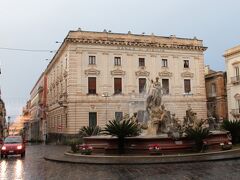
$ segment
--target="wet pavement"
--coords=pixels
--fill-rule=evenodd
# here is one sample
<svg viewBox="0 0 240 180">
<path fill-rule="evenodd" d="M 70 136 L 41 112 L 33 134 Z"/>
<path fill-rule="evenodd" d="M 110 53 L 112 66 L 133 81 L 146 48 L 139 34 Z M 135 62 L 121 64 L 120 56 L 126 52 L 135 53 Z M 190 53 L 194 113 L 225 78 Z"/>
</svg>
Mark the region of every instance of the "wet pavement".
<svg viewBox="0 0 240 180">
<path fill-rule="evenodd" d="M 187 163 L 170 164 L 148 165 L 90 165 L 74 164 L 53 162 L 44 160 L 43 156 L 49 152 L 55 151 L 57 153 L 61 154 L 68 148 L 64 146 L 58 146 L 32 145 L 27 147 L 26 157 L 23 159 L 20 157 L 13 156 L 0 160 L 0 180 L 6 180 L 22 179 L 31 180 L 46 180 L 50 179 L 57 180 L 64 180 L 87 179 L 91 180 L 112 179 L 169 179 L 177 180 L 176 179 L 184 180 L 197 179 L 215 179 L 220 180 L 231 179 L 235 180 L 240 179 L 240 160 L 215 161 L 211 162 Z"/>
</svg>

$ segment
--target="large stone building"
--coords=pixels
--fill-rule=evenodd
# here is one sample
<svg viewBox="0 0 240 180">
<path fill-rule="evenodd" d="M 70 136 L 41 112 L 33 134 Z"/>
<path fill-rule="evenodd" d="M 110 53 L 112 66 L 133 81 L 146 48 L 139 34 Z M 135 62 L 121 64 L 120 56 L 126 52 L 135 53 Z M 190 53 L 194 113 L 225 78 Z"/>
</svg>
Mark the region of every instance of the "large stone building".
<svg viewBox="0 0 240 180">
<path fill-rule="evenodd" d="M 227 83 L 227 79 L 226 72 L 218 71 L 214 71 L 209 68 L 209 66 L 205 66 L 205 82 L 206 88 L 207 104 L 208 116 L 216 118 L 218 120 L 226 119 L 228 118 L 227 101 L 227 93 L 226 89 Z"/>
<path fill-rule="evenodd" d="M 240 119 L 240 45 L 235 47 L 234 47 L 225 51 L 224 55 L 227 74 L 227 86 L 228 104 L 228 111 L 229 119 Z"/>
<path fill-rule="evenodd" d="M 6 113 L 5 104 L 1 98 L 0 99 L 0 138 L 4 136 L 6 136 L 6 132 L 7 126 L 5 116 L 6 118 Z"/>
<path fill-rule="evenodd" d="M 135 35 L 130 32 L 126 34 L 111 33 L 106 31 L 102 32 L 92 32 L 77 30 L 79 31 L 70 31 L 62 44 L 45 71 L 47 78 L 47 102 L 48 110 L 47 114 L 48 128 L 49 135 L 58 133 L 67 135 L 76 134 L 81 126 L 104 126 L 109 120 L 121 118 L 124 114 L 129 113 L 140 112 L 145 110 L 144 103 L 151 84 L 151 79 L 158 77 L 162 84 L 163 92 L 163 102 L 168 110 L 175 114 L 179 119 L 183 119 L 186 114 L 187 105 L 191 105 L 192 109 L 197 112 L 199 118 L 207 118 L 204 72 L 204 56 L 203 52 L 206 50 L 201 41 L 196 38 L 191 39 L 183 38 L 178 38 L 174 36 L 166 37 L 151 35 Z"/>
<path fill-rule="evenodd" d="M 46 122 L 46 116 L 45 112 L 46 104 L 46 87 L 47 79 L 44 73 L 42 73 L 42 74 L 31 91 L 30 94 L 30 112 L 31 120 L 29 123 L 29 132 L 30 130 L 29 137 L 27 137 L 31 140 L 45 140 L 46 133 L 47 129 Z"/>
<path fill-rule="evenodd" d="M 24 137 L 26 141 L 30 141 L 31 139 L 31 128 L 30 130 L 31 124 L 31 102 L 30 100 L 28 101 L 27 102 L 25 107 L 23 107 L 22 113 L 21 117 L 22 115 L 23 123 L 23 130 L 22 128 L 23 133 L 23 137 Z"/>
</svg>

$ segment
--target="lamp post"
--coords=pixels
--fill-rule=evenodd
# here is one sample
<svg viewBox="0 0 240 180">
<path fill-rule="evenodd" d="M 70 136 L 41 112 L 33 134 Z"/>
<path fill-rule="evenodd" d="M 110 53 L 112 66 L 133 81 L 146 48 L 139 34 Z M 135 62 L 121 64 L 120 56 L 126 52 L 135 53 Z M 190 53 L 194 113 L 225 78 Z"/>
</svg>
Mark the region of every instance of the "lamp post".
<svg viewBox="0 0 240 180">
<path fill-rule="evenodd" d="M 109 92 L 104 92 L 102 95 L 102 97 L 105 97 L 106 109 L 105 113 L 106 123 L 108 122 L 108 118 L 107 115 L 108 117 L 107 113 L 107 109 L 108 107 L 107 108 L 108 102 L 107 100 L 109 100 L 106 98 L 110 97 L 108 93 Z"/>
<path fill-rule="evenodd" d="M 9 116 L 8 116 L 7 129 L 7 137 L 9 134 L 9 129 L 11 117 Z"/>
</svg>

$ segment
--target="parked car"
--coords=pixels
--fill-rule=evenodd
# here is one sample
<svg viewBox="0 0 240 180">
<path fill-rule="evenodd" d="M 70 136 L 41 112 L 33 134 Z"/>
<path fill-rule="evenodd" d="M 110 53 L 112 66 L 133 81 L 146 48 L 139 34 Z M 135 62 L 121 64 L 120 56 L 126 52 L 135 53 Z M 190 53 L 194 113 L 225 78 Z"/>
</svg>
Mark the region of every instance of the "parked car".
<svg viewBox="0 0 240 180">
<path fill-rule="evenodd" d="M 25 156 L 25 143 L 21 136 L 9 136 L 7 137 L 6 137 L 1 148 L 1 158 L 3 158 L 5 156 L 12 155 L 16 155 L 20 154 L 22 158 L 23 157 Z"/>
</svg>

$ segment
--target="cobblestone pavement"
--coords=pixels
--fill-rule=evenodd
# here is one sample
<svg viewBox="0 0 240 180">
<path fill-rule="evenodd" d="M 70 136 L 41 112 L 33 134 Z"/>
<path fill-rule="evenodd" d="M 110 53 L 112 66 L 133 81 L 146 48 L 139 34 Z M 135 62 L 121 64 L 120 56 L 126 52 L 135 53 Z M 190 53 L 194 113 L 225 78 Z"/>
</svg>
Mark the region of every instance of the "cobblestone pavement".
<svg viewBox="0 0 240 180">
<path fill-rule="evenodd" d="M 77 164 L 61 163 L 46 161 L 43 158 L 44 154 L 50 151 L 57 151 L 55 152 L 61 154 L 66 150 L 66 146 L 54 146 L 36 145 L 32 145 L 27 147 L 26 157 L 23 159 L 15 156 L 0 160 L 0 179 L 12 180 L 16 179 L 37 180 L 64 180 L 87 179 L 91 180 L 112 179 L 134 179 L 138 180 L 147 179 L 169 179 L 175 180 L 210 179 L 222 180 L 229 179 L 240 179 L 240 160 L 217 161 L 213 162 L 190 163 L 178 164 L 141 165 L 85 165 Z"/>
</svg>

